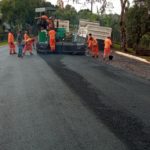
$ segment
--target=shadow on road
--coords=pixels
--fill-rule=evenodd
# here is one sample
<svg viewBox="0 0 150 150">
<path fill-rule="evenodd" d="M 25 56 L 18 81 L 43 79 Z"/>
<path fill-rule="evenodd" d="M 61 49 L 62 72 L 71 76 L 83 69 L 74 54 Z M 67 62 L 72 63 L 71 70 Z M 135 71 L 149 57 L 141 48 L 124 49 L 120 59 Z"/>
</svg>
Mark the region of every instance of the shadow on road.
<svg viewBox="0 0 150 150">
<path fill-rule="evenodd" d="M 96 89 L 95 89 L 80 75 L 73 71 L 68 69 L 63 63 L 62 65 L 61 59 L 64 56 L 57 56 L 57 59 L 53 57 L 45 55 L 40 55 L 46 62 L 55 72 L 77 95 L 79 95 L 82 100 L 82 103 L 92 111 L 97 117 L 99 119 L 122 141 L 127 145 L 129 149 L 134 150 L 149 150 L 150 146 L 150 131 L 147 132 L 143 123 L 139 120 L 132 114 L 124 110 L 116 105 L 116 108 L 112 108 L 111 106 L 108 106 L 101 101 L 106 101 L 104 100 L 109 98 L 100 91 Z"/>
</svg>

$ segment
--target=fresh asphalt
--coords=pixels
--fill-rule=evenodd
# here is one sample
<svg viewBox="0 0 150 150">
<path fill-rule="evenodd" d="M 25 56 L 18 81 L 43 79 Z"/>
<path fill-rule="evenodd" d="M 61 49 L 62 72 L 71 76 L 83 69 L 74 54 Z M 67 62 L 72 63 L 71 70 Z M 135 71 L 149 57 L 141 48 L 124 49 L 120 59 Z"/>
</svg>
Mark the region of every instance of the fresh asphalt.
<svg viewBox="0 0 150 150">
<path fill-rule="evenodd" d="M 8 53 L 8 47 L 1 47 L 0 50 L 0 150 L 150 150 L 150 81 L 135 76 L 124 71 L 105 64 L 99 60 L 95 60 L 90 57 L 83 56 L 61 55 L 37 55 L 35 51 L 33 56 L 28 55 L 23 58 L 19 58 L 15 55 L 11 57 Z"/>
</svg>

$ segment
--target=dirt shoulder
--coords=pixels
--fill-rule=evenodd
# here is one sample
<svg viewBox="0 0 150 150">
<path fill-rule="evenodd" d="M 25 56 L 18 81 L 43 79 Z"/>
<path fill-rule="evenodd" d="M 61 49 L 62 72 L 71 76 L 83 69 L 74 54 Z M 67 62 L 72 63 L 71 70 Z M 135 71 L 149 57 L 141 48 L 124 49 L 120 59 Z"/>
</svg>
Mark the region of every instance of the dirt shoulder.
<svg viewBox="0 0 150 150">
<path fill-rule="evenodd" d="M 122 55 L 127 53 L 116 53 L 119 51 L 114 51 L 113 53 L 114 59 L 112 61 L 106 62 L 109 64 L 113 66 L 127 71 L 128 72 L 132 73 L 136 75 L 147 79 L 150 80 L 150 62 L 141 58 L 142 57 L 137 57 L 129 54 L 125 55 Z"/>
</svg>

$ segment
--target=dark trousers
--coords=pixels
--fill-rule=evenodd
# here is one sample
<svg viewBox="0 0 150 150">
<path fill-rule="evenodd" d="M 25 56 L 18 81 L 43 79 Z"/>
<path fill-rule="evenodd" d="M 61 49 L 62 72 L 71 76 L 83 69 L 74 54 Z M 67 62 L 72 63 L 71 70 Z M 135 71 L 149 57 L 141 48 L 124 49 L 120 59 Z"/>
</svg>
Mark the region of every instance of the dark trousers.
<svg viewBox="0 0 150 150">
<path fill-rule="evenodd" d="M 18 57 L 22 57 L 22 54 L 23 48 L 22 44 L 19 44 L 18 47 Z"/>
</svg>

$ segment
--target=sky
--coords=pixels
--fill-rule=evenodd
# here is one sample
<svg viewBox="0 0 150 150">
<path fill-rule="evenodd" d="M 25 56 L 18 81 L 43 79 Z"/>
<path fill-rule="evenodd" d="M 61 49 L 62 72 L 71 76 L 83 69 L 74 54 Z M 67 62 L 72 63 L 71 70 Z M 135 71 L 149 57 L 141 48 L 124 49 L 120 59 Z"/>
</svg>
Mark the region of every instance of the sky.
<svg viewBox="0 0 150 150">
<path fill-rule="evenodd" d="M 111 11 L 109 10 L 107 10 L 107 13 L 111 13 L 109 12 L 114 13 L 120 14 L 121 10 L 120 5 L 120 0 L 108 0 L 108 1 L 113 3 L 113 7 Z M 74 2 L 74 5 L 71 1 L 71 0 L 70 1 L 69 3 L 68 0 L 64 0 L 64 4 L 67 5 L 65 4 L 69 4 L 75 7 L 78 12 L 80 9 L 85 9 L 89 8 L 90 10 L 90 5 L 83 6 L 85 5 L 81 4 L 75 4 Z M 98 4 L 97 2 L 94 6 L 94 9 L 93 9 L 95 13 L 97 12 Z M 48 1 L 55 5 L 56 5 L 57 1 L 58 0 L 46 0 Z M 129 0 L 131 5 L 132 5 L 133 0 Z M 85 1 L 83 0 L 82 0 L 83 2 Z"/>
</svg>

